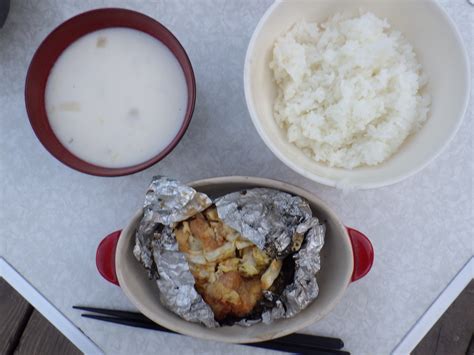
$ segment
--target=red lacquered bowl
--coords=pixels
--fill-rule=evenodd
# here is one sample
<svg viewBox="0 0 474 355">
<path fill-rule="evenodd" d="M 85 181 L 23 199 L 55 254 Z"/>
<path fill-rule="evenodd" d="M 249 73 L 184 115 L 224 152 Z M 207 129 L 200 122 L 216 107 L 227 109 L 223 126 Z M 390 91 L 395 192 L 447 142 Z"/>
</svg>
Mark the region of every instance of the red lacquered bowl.
<svg viewBox="0 0 474 355">
<path fill-rule="evenodd" d="M 194 109 L 196 96 L 196 87 L 193 69 L 190 61 L 184 49 L 175 36 L 165 27 L 155 20 L 143 14 L 131 10 L 112 8 L 106 8 L 89 11 L 76 16 L 63 23 L 50 33 L 40 45 L 33 57 L 28 70 L 25 87 L 25 103 L 30 123 L 36 135 L 45 148 L 57 159 L 66 165 L 74 169 L 88 174 L 100 176 L 120 176 L 134 173 L 145 169 L 161 160 L 173 150 L 183 136 L 191 120 Z M 178 133 L 169 145 L 154 157 L 137 165 L 120 168 L 110 168 L 98 166 L 87 162 L 74 155 L 65 148 L 55 135 L 49 123 L 45 107 L 45 88 L 50 71 L 60 55 L 68 46 L 81 37 L 91 32 L 110 27 L 126 27 L 144 32 L 159 40 L 170 49 L 180 64 L 184 74 L 187 86 L 188 101 L 183 123 Z"/>
</svg>

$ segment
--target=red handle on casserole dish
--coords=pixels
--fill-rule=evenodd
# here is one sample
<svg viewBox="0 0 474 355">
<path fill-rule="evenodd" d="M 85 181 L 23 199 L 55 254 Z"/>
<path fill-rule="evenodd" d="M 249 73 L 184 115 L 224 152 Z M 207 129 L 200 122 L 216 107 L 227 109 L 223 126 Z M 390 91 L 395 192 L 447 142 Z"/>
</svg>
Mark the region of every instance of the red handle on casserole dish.
<svg viewBox="0 0 474 355">
<path fill-rule="evenodd" d="M 351 278 L 351 282 L 356 281 L 365 276 L 370 270 L 373 264 L 374 257 L 374 253 L 372 245 L 368 238 L 365 235 L 358 231 L 349 227 L 346 227 L 351 243 L 353 251 L 354 265 L 353 273 Z M 107 281 L 119 286 L 115 265 L 115 255 L 117 244 L 122 230 L 118 230 L 105 237 L 100 243 L 97 249 L 96 256 L 96 265 L 99 272 Z"/>
<path fill-rule="evenodd" d="M 374 258 L 374 252 L 373 247 L 369 239 L 363 234 L 357 230 L 353 229 L 349 227 L 346 227 L 352 246 L 353 251 L 354 263 L 354 267 L 351 282 L 357 281 L 366 275 L 370 270 L 373 264 Z"/>
<path fill-rule="evenodd" d="M 119 286 L 118 278 L 116 274 L 115 259 L 115 255 L 117 244 L 121 233 L 121 229 L 110 234 L 103 239 L 100 243 L 97 249 L 96 256 L 96 265 L 99 272 L 106 280 L 118 286 Z"/>
</svg>

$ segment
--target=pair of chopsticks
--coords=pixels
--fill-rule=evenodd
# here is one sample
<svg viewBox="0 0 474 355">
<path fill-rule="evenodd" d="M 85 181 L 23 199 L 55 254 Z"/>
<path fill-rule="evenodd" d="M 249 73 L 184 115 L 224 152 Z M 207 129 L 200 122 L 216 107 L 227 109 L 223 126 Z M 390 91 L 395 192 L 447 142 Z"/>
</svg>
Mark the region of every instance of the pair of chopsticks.
<svg viewBox="0 0 474 355">
<path fill-rule="evenodd" d="M 256 343 L 242 344 L 243 345 L 281 351 L 290 353 L 320 355 L 349 355 L 349 352 L 340 350 L 345 346 L 341 339 L 302 334 L 295 333 L 290 335 L 268 341 Z M 119 324 L 177 334 L 173 331 L 159 325 L 149 319 L 140 313 L 125 311 L 99 308 L 79 306 L 72 306 L 75 309 L 96 313 L 97 314 L 83 313 L 81 317 L 89 318 Z"/>
</svg>

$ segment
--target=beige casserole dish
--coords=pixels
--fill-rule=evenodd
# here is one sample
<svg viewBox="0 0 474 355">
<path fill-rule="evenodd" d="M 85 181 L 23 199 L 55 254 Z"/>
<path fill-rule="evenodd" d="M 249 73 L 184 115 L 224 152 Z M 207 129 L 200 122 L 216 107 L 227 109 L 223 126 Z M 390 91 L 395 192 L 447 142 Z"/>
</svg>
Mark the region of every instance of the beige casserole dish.
<svg viewBox="0 0 474 355">
<path fill-rule="evenodd" d="M 297 331 L 321 319 L 330 312 L 339 301 L 350 283 L 363 277 L 371 268 L 373 261 L 373 250 L 370 241 L 361 233 L 344 225 L 339 218 L 325 203 L 308 191 L 286 183 L 268 179 L 252 177 L 232 176 L 205 179 L 191 182 L 189 185 L 213 198 L 232 192 L 254 187 L 264 187 L 276 189 L 303 197 L 308 201 L 315 216 L 325 221 L 327 226 L 326 241 L 321 253 L 321 269 L 317 275 L 320 291 L 316 300 L 300 313 L 291 318 L 276 321 L 270 325 L 260 323 L 249 327 L 233 326 L 224 326 L 217 328 L 210 328 L 186 321 L 168 310 L 160 302 L 158 288 L 154 280 L 148 279 L 147 274 L 142 266 L 135 258 L 132 251 L 135 243 L 135 231 L 142 217 L 142 210 L 137 211 L 123 230 L 112 233 L 100 242 L 97 252 L 97 266 L 102 276 L 121 287 L 124 293 L 140 312 L 155 322 L 176 332 L 204 339 L 236 343 L 246 343 L 263 341 L 283 336 Z"/>
</svg>

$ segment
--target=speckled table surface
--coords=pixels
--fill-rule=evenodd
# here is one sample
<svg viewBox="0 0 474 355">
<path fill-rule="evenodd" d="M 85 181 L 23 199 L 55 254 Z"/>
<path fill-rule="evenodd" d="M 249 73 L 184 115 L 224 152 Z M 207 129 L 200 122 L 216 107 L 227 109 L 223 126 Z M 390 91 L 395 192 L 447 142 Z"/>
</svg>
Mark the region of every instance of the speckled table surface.
<svg viewBox="0 0 474 355">
<path fill-rule="evenodd" d="M 309 333 L 341 337 L 353 354 L 388 354 L 473 253 L 473 118 L 471 107 L 455 139 L 438 159 L 417 175 L 393 186 L 375 190 L 344 192 L 313 183 L 291 171 L 272 155 L 256 133 L 246 109 L 242 84 L 243 61 L 248 41 L 257 22 L 272 0 L 234 1 L 214 0 L 110 1 L 32 0 L 15 0 L 0 35 L 0 254 L 10 263 L 66 316 L 107 353 L 214 354 L 231 353 L 265 353 L 241 346 L 221 344 L 81 319 L 78 312 L 71 310 L 72 304 L 84 304 L 122 309 L 133 308 L 119 288 L 104 281 L 96 271 L 94 258 L 97 244 L 106 234 L 123 226 L 141 204 L 146 187 L 154 174 L 164 174 L 186 180 L 223 175 L 254 175 L 284 180 L 312 191 L 330 204 L 346 223 L 363 231 L 372 239 L 376 253 L 375 265 L 369 275 L 348 287 L 346 295 L 329 316 L 304 330 Z M 162 162 L 138 174 L 119 178 L 103 178 L 88 176 L 67 168 L 50 156 L 35 138 L 28 122 L 23 99 L 24 81 L 28 64 L 36 47 L 53 28 L 66 19 L 83 11 L 104 6 L 126 7 L 143 12 L 157 19 L 174 32 L 187 50 L 195 69 L 198 92 L 197 106 L 189 130 L 177 148 Z M 442 0 L 442 4 L 457 24 L 472 55 L 474 9 L 464 0 Z"/>
</svg>

